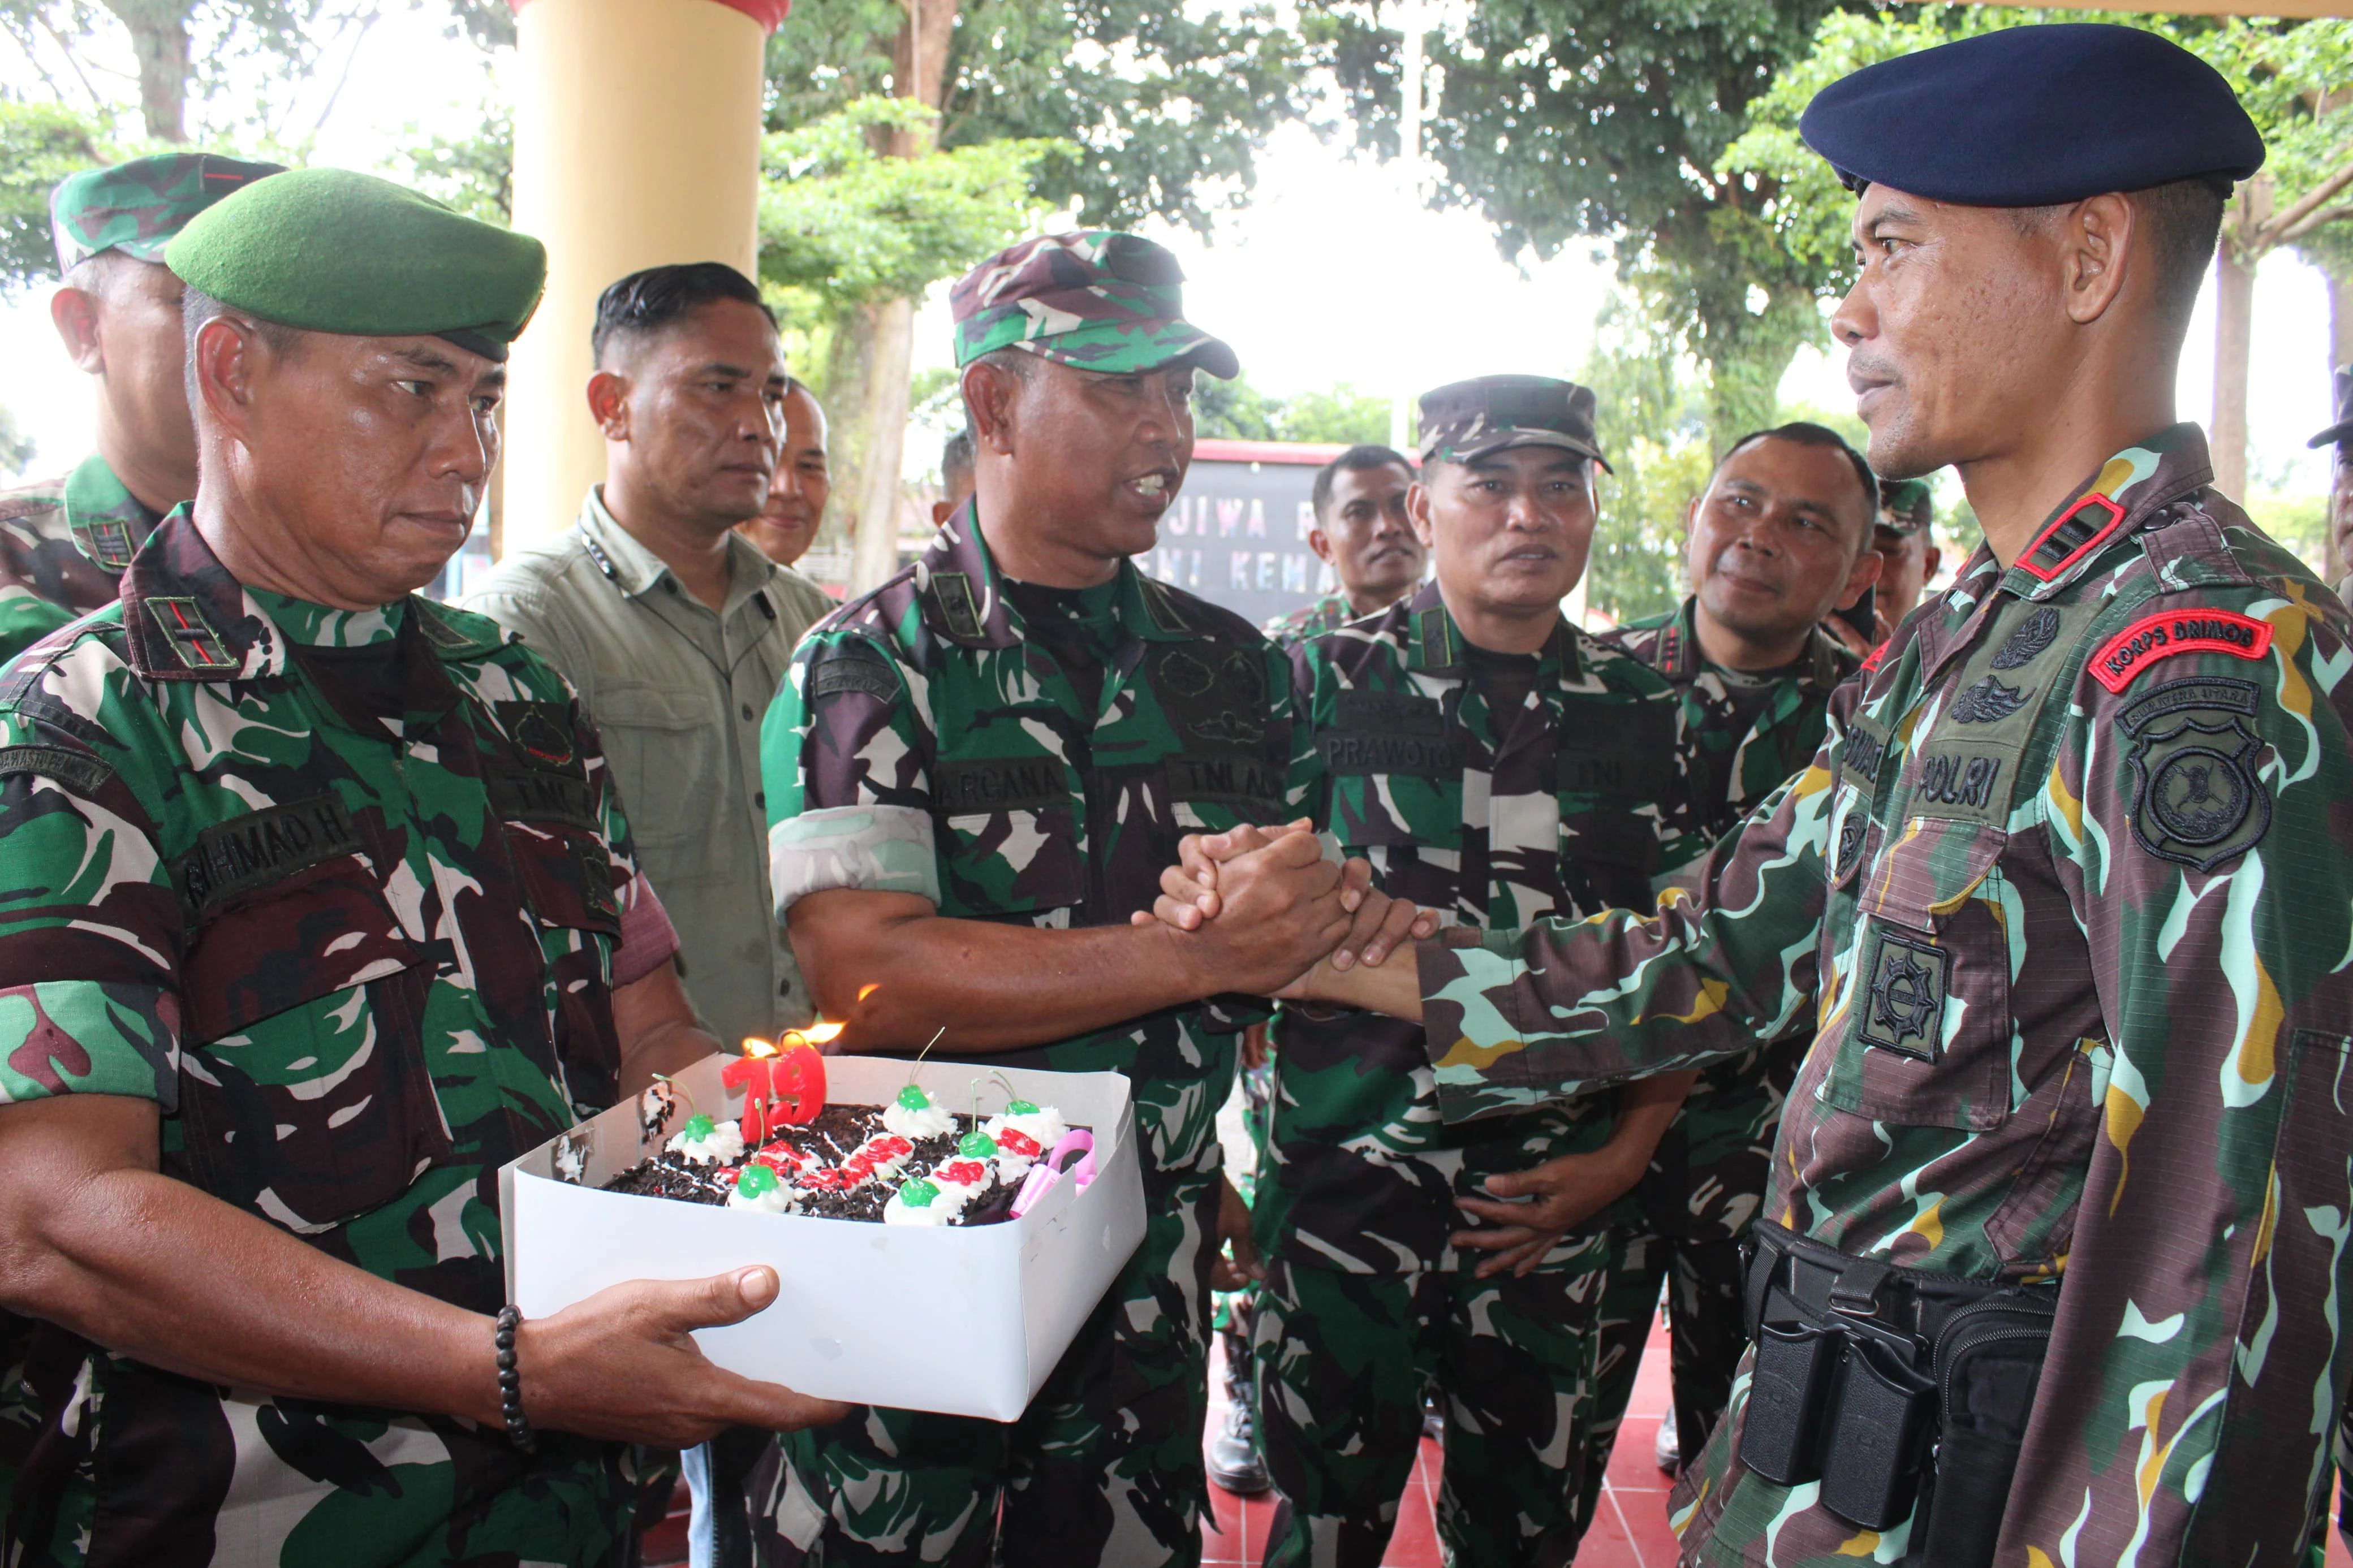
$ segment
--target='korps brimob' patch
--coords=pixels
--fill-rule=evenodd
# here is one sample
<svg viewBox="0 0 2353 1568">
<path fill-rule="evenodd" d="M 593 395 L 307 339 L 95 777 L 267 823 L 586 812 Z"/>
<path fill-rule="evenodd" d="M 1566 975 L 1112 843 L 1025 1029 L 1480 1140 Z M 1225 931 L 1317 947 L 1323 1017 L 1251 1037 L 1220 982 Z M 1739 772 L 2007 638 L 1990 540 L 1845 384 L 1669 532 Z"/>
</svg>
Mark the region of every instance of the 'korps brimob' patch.
<svg viewBox="0 0 2353 1568">
<path fill-rule="evenodd" d="M 2269 649 L 2274 630 L 2269 622 L 2228 610 L 2193 609 L 2149 616 L 2136 621 L 2108 640 L 2091 657 L 2089 671 L 2111 694 L 2120 693 L 2148 667 L 2173 655 L 2195 652 L 2219 653 L 2252 661 L 2262 658 Z"/>
</svg>

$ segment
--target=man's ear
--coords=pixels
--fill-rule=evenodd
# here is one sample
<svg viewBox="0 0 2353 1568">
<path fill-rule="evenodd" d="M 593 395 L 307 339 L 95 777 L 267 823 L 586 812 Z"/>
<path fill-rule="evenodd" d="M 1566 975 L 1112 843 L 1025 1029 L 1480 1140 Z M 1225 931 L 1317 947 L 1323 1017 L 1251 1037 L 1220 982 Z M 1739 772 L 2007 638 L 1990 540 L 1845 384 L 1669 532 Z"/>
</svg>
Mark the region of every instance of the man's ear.
<svg viewBox="0 0 2353 1568">
<path fill-rule="evenodd" d="M 1416 536 L 1425 550 L 1434 552 L 1434 530 L 1430 491 L 1421 480 L 1418 479 L 1409 486 L 1406 501 L 1407 512 Z"/>
<path fill-rule="evenodd" d="M 626 375 L 611 370 L 599 370 L 591 374 L 586 389 L 589 410 L 601 433 L 608 441 L 626 442 L 630 438 L 629 397 L 632 384 Z"/>
<path fill-rule="evenodd" d="M 218 315 L 205 322 L 197 332 L 190 362 L 196 405 L 208 414 L 232 439 L 241 441 L 251 422 L 257 381 L 264 367 L 261 361 L 272 352 L 250 325 L 229 315 Z"/>
<path fill-rule="evenodd" d="M 101 306 L 99 298 L 90 291 L 69 285 L 60 287 L 52 297 L 50 310 L 54 326 L 75 366 L 86 374 L 102 375 L 105 372 L 101 341 L 100 319 Z"/>
<path fill-rule="evenodd" d="M 2144 254 L 2147 232 L 2137 225 L 2135 206 L 2124 195 L 2113 193 L 2088 198 L 2076 204 L 2059 219 L 2056 238 L 2060 246 L 2064 304 L 2072 321 L 2086 325 L 2101 318 L 2121 295 L 2131 272 L 2153 271 L 2154 260 Z"/>
<path fill-rule="evenodd" d="M 1018 378 L 997 366 L 976 362 L 965 369 L 959 381 L 976 448 L 985 447 L 1000 455 L 1010 456 L 1013 450 L 1015 410 L 1019 388 Z"/>
<path fill-rule="evenodd" d="M 1307 535 L 1307 541 L 1314 553 L 1325 563 L 1336 565 L 1334 548 L 1328 536 L 1320 526 L 1312 526 Z"/>
<path fill-rule="evenodd" d="M 1883 573 L 1885 563 L 1884 558 L 1876 548 L 1865 548 L 1858 553 L 1834 606 L 1841 611 L 1852 607 L 1866 591 L 1875 584 Z"/>
</svg>

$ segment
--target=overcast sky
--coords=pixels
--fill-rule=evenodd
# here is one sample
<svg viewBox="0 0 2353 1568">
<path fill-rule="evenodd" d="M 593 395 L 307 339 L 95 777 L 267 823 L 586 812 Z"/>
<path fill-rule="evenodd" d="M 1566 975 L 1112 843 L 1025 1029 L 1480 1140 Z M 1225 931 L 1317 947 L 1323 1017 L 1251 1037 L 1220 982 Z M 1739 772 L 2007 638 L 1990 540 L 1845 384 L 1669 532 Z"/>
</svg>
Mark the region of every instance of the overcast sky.
<svg viewBox="0 0 2353 1568">
<path fill-rule="evenodd" d="M 1417 212 L 1388 169 L 1352 161 L 1301 126 L 1279 131 L 1262 158 L 1253 205 L 1221 220 L 1213 244 L 1183 231 L 1154 231 L 1184 258 L 1188 316 L 1233 343 L 1252 383 L 1280 395 L 1345 383 L 1389 396 L 1487 372 L 1571 374 L 1583 360 L 1609 279 L 1607 267 L 1574 252 L 1525 271 L 1498 257 L 1488 229 L 1474 215 Z M 498 90 L 471 45 L 446 39 L 436 9 L 388 16 L 351 52 L 333 52 L 318 76 L 291 97 L 274 89 L 268 101 L 292 104 L 281 123 L 298 133 L 322 120 L 314 162 L 380 169 L 416 128 L 460 134 L 475 121 L 485 90 Z M 2255 475 L 2306 493 L 2325 489 L 2325 468 L 2302 443 L 2328 422 L 2327 295 L 2320 275 L 2284 252 L 2267 259 L 2259 277 L 2250 417 Z M 47 321 L 45 291 L 0 310 L 0 400 L 40 445 L 36 471 L 61 468 L 87 448 L 91 414 L 90 387 L 66 361 Z M 2184 416 L 2210 417 L 2212 340 L 2211 289 L 2191 333 L 2178 392 Z M 1783 384 L 1784 400 L 1846 408 L 1842 355 L 1805 353 Z M 916 368 L 950 363 L 944 284 L 917 319 Z M 28 98 L 46 90 L 22 58 L 0 57 L 0 79 Z M 910 474 L 933 466 L 937 443 L 919 437 L 909 442 Z"/>
</svg>

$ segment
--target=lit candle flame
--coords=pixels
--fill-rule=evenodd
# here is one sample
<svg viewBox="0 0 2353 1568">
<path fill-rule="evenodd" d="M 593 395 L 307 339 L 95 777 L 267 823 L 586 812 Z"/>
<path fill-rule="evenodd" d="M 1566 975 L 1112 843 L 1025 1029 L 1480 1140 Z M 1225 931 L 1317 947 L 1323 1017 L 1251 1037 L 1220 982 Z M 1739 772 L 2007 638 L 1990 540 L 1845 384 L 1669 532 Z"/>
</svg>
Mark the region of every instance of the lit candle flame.
<svg viewBox="0 0 2353 1568">
<path fill-rule="evenodd" d="M 869 983 L 859 990 L 856 1000 L 860 1004 L 874 992 L 880 988 L 879 983 Z"/>
<path fill-rule="evenodd" d="M 819 1021 L 806 1031 L 796 1031 L 795 1034 L 802 1043 L 817 1046 L 831 1041 L 842 1032 L 844 1025 L 839 1023 Z"/>
<path fill-rule="evenodd" d="M 742 1044 L 743 1054 L 747 1058 L 759 1058 L 773 1057 L 778 1054 L 778 1047 L 769 1041 L 754 1037 L 746 1037 Z"/>
</svg>

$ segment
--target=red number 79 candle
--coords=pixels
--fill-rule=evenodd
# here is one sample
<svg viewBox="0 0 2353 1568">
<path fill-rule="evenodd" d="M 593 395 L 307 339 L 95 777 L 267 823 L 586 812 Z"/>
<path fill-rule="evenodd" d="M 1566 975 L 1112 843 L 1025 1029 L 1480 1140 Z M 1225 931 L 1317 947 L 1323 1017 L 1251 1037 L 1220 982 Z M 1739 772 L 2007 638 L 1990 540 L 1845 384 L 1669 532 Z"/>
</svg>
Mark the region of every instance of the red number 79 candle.
<svg viewBox="0 0 2353 1568">
<path fill-rule="evenodd" d="M 722 1072 L 724 1088 L 746 1091 L 740 1126 L 746 1144 L 756 1144 L 776 1128 L 809 1122 L 822 1110 L 826 1102 L 827 1083 L 823 1057 L 807 1036 L 792 1030 L 784 1037 L 784 1050 L 765 1040 L 748 1038 L 744 1042 L 744 1056 L 725 1065 Z"/>
</svg>

